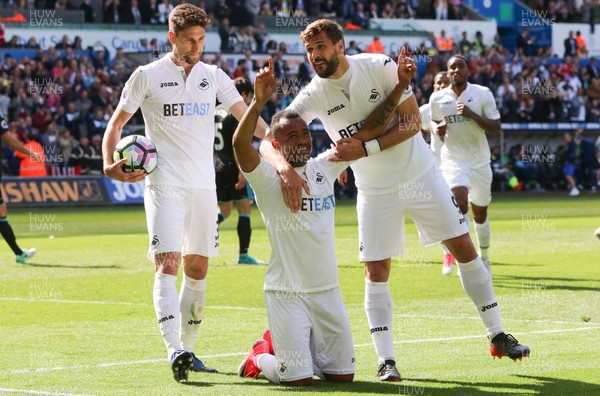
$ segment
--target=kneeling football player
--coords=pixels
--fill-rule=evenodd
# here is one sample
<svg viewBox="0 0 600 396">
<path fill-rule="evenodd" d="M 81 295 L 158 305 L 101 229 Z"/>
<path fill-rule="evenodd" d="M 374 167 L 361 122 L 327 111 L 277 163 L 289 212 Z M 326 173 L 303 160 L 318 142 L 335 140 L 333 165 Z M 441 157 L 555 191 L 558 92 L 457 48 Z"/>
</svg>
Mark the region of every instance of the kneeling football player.
<svg viewBox="0 0 600 396">
<path fill-rule="evenodd" d="M 241 170 L 255 191 L 257 203 L 268 231 L 272 250 L 264 286 L 267 312 L 270 331 L 262 339 L 255 341 L 250 352 L 239 367 L 238 374 L 243 377 L 255 378 L 262 372 L 273 383 L 299 386 L 312 384 L 313 374 L 329 381 L 352 382 L 355 370 L 353 343 L 349 320 L 339 287 L 335 249 L 334 218 L 335 203 L 333 186 L 337 176 L 351 163 L 336 161 L 334 150 L 329 150 L 314 158 L 310 157 L 312 149 L 311 135 L 306 124 L 295 111 L 283 110 L 274 115 L 271 122 L 272 146 L 279 150 L 304 180 L 310 194 L 303 193 L 301 211 L 292 215 L 285 205 L 278 174 L 270 164 L 261 158 L 252 145 L 252 135 L 262 109 L 273 93 L 276 85 L 271 58 L 268 66 L 258 73 L 255 83 L 255 97 L 240 122 L 233 139 L 234 151 Z M 382 106 L 389 100 L 399 101 L 403 89 L 394 89 Z M 376 123 L 369 116 L 364 126 L 377 130 Z M 378 108 L 373 114 L 388 114 Z"/>
</svg>

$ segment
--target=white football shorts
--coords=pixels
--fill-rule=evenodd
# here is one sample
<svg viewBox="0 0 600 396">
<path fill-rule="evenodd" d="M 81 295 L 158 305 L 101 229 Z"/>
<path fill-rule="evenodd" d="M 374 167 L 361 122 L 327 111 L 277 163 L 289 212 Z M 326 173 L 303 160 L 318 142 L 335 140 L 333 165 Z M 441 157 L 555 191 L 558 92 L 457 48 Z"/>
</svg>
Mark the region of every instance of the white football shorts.
<svg viewBox="0 0 600 396">
<path fill-rule="evenodd" d="M 278 370 L 281 382 L 288 382 L 306 378 L 312 378 L 314 374 L 313 363 L 324 373 L 338 375 L 351 374 L 355 372 L 355 363 L 352 334 L 348 317 L 339 287 L 320 292 L 265 291 L 266 308 L 273 345 L 278 363 Z"/>
<path fill-rule="evenodd" d="M 440 167 L 442 173 L 450 188 L 461 187 L 466 187 L 469 191 L 468 200 L 478 206 L 488 206 L 491 201 L 491 187 L 493 175 L 490 164 L 473 165 L 466 162 L 453 160 L 444 160 Z"/>
<path fill-rule="evenodd" d="M 357 209 L 359 229 L 359 257 L 361 261 L 377 261 L 403 254 L 405 234 L 404 221 L 404 213 L 408 212 L 417 227 L 421 243 L 426 247 L 465 234 L 469 232 L 466 222 L 446 182 L 437 167 L 433 166 L 427 173 L 415 181 L 407 183 L 401 183 L 397 192 L 381 195 L 364 195 L 359 192 L 357 198 Z"/>
<path fill-rule="evenodd" d="M 148 230 L 150 242 L 148 258 L 154 262 L 154 254 L 168 252 L 179 252 L 184 256 L 190 254 L 195 254 L 207 257 L 214 257 L 218 255 L 219 238 L 218 233 L 218 208 L 215 190 L 193 189 L 161 185 L 146 185 L 144 195 L 144 202 Z"/>
</svg>

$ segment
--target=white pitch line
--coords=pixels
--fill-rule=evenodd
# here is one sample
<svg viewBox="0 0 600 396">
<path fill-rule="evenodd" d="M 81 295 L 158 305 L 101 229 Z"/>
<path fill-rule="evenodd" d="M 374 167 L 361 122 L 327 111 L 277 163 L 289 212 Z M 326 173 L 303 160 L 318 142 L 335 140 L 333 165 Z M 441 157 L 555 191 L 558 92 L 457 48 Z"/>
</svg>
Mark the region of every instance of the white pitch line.
<svg viewBox="0 0 600 396">
<path fill-rule="evenodd" d="M 426 318 L 448 320 L 457 319 L 463 320 L 461 319 L 475 320 L 479 321 L 481 320 L 479 316 L 473 316 L 459 315 L 455 316 L 433 315 L 406 314 L 395 314 L 392 316 L 401 317 Z M 522 322 L 545 323 L 562 324 L 579 325 L 583 324 L 581 322 L 561 321 L 546 320 L 524 319 L 517 319 L 508 317 L 510 318 L 505 318 L 506 321 Z M 600 324 L 592 323 L 588 323 L 588 325 L 595 326 L 600 326 Z"/>
<path fill-rule="evenodd" d="M 66 396 L 88 396 L 90 395 L 66 393 L 54 392 L 53 392 L 34 390 L 14 389 L 6 388 L 0 388 L 0 392 L 13 393 L 23 393 L 28 394 L 43 395 Z"/>
<path fill-rule="evenodd" d="M 30 369 L 25 369 L 0 372 L 0 375 L 8 375 L 30 373 L 34 373 L 78 369 L 87 369 L 105 367 L 110 367 L 128 365 L 165 362 L 167 359 L 147 359 L 145 360 L 123 362 L 103 363 L 95 365 L 83 365 L 77 366 L 57 367 Z M 395 341 L 394 344 L 424 343 L 431 342 L 447 342 L 469 339 L 481 338 L 485 336 L 479 335 L 474 335 L 440 338 L 433 338 L 413 340 L 409 340 Z M 595 330 L 599 330 L 599 327 L 583 327 L 585 328 L 544 330 L 518 333 L 513 333 L 516 335 L 526 335 L 545 334 Z M 248 352 L 234 352 L 228 353 L 200 356 L 200 358 L 205 359 L 239 356 L 245 356 Z M 356 348 L 372 346 L 372 343 L 366 343 L 362 344 L 355 344 L 354 347 Z"/>
<path fill-rule="evenodd" d="M 154 304 L 144 303 L 125 302 L 117 301 L 113 302 L 109 301 L 85 300 L 74 300 L 52 299 L 35 299 L 20 297 L 0 297 L 0 301 L 11 301 L 34 302 L 63 303 L 80 304 L 103 305 L 115 305 L 138 306 L 147 306 L 151 307 Z M 212 309 L 235 310 L 248 310 L 252 311 L 259 310 L 263 310 L 262 308 L 248 307 L 224 306 L 207 306 L 204 308 Z"/>
</svg>

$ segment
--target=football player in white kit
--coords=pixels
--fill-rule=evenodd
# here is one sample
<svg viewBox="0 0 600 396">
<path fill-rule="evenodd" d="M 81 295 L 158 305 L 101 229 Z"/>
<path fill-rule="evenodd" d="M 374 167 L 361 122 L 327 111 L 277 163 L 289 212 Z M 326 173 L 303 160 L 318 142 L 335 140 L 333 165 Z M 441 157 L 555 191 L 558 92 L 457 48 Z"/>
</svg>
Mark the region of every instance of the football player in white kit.
<svg viewBox="0 0 600 396">
<path fill-rule="evenodd" d="M 337 146 L 337 157 L 346 161 L 362 158 L 353 165 L 358 191 L 357 204 L 360 260 L 365 262 L 365 307 L 372 337 L 379 360 L 378 376 L 381 381 L 399 381 L 401 377 L 396 367 L 392 331 L 393 313 L 391 296 L 388 282 L 392 256 L 397 255 L 403 250 L 404 226 L 404 212 L 409 212 L 418 229 L 421 241 L 426 246 L 443 242 L 459 263 L 461 281 L 464 289 L 476 306 L 490 340 L 490 352 L 495 356 L 508 356 L 513 359 L 529 355 L 529 348 L 519 344 L 513 337 L 503 332 L 497 303 L 490 276 L 483 264 L 472 242 L 464 219 L 447 184 L 434 164 L 434 157 L 421 136 L 414 137 L 420 130 L 420 119 L 418 106 L 409 85 L 399 103 L 390 109 L 400 115 L 401 126 L 390 129 L 379 138 L 368 131 L 357 133 L 366 117 L 396 85 L 395 62 L 386 56 L 373 54 L 346 56 L 342 28 L 334 20 L 322 19 L 311 23 L 301 34 L 308 58 L 317 75 L 288 108 L 299 113 L 307 124 L 318 117 Z"/>
<path fill-rule="evenodd" d="M 123 90 L 120 102 L 107 127 L 103 144 L 104 171 L 107 176 L 124 182 L 135 182 L 144 179 L 143 171 L 124 173 L 121 166 L 125 160 L 113 163 L 112 154 L 124 126 L 140 106 L 145 120 L 146 134 L 156 145 L 158 154 L 158 165 L 155 171 L 147 177 L 144 200 L 150 241 L 148 256 L 155 264 L 153 299 L 158 325 L 166 346 L 174 378 L 177 382 L 188 381 L 188 371 L 215 372 L 216 370 L 206 367 L 193 353 L 206 301 L 206 278 L 209 258 L 218 254 L 217 205 L 213 159 L 214 130 L 214 108 L 217 98 L 229 112 L 239 119 L 247 107 L 228 76 L 217 67 L 199 62 L 204 45 L 205 31 L 210 22 L 204 10 L 188 3 L 176 6 L 169 16 L 169 40 L 174 49 L 161 59 L 140 67 L 133 72 Z M 177 273 L 183 256 L 184 274 L 179 297 L 176 289 Z M 264 136 L 267 124 L 260 118 L 255 134 L 259 137 Z M 288 168 L 287 161 L 277 153 Z"/>
<path fill-rule="evenodd" d="M 470 202 L 475 222 L 474 226 L 482 260 L 486 268 L 490 270 L 488 251 L 490 243 L 490 226 L 487 214 L 487 208 L 491 201 L 492 170 L 490 164 L 490 149 L 485 133 L 499 134 L 501 126 L 500 116 L 492 92 L 486 87 L 468 83 L 469 68 L 467 59 L 460 55 L 455 55 L 449 59 L 447 65 L 451 86 L 431 95 L 430 99 L 432 128 L 444 142 L 441 148 L 441 170 L 465 218 L 469 219 L 468 211 Z M 443 274 L 452 273 L 452 260 L 449 267 L 444 259 Z"/>
<path fill-rule="evenodd" d="M 353 380 L 355 368 L 351 329 L 339 287 L 335 249 L 334 213 L 335 203 L 333 186 L 337 176 L 351 163 L 328 160 L 334 156 L 331 149 L 314 158 L 310 158 L 312 148 L 311 135 L 305 122 L 294 111 L 284 110 L 274 115 L 271 124 L 272 144 L 285 155 L 289 162 L 310 186 L 310 195 L 303 196 L 301 209 L 297 215 L 290 214 L 284 203 L 278 174 L 272 166 L 260 157 L 252 145 L 252 135 L 261 111 L 275 90 L 276 85 L 270 57 L 268 68 L 263 68 L 256 77 L 254 98 L 234 135 L 234 149 L 238 164 L 254 190 L 259 207 L 269 234 L 272 252 L 265 278 L 264 288 L 270 332 L 270 336 L 256 341 L 247 357 L 243 361 L 238 370 L 239 376 L 255 378 L 262 372 L 272 383 L 301 386 L 311 384 L 313 375 L 335 382 L 349 382 Z M 404 85 L 392 91 L 387 99 L 397 102 L 417 67 L 402 52 L 398 75 Z M 376 117 L 369 117 L 364 128 L 373 126 Z"/>
<path fill-rule="evenodd" d="M 435 157 L 436 163 L 439 169 L 441 162 L 440 155 L 441 149 L 444 143 L 434 131 L 432 134 L 431 121 L 431 111 L 430 104 L 426 103 L 419 108 L 420 112 L 422 125 L 421 127 L 423 135 L 429 136 L 429 145 Z M 443 254 L 442 273 L 445 275 L 449 275 L 452 273 L 454 257 L 442 243 Z M 433 92 L 436 92 L 450 85 L 450 81 L 445 70 L 435 74 L 433 85 Z"/>
</svg>

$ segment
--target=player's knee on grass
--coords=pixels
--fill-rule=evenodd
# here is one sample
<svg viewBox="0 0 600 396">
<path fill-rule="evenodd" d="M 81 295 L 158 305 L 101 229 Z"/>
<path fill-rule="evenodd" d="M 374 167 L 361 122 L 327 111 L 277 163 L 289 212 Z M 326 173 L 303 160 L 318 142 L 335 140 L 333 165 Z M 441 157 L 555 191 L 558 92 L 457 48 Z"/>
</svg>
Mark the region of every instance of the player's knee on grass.
<svg viewBox="0 0 600 396">
<path fill-rule="evenodd" d="M 302 379 L 293 381 L 285 382 L 281 382 L 281 385 L 288 386 L 308 386 L 312 385 L 313 379 L 311 378 L 304 378 L 306 379 Z"/>
<path fill-rule="evenodd" d="M 334 382 L 353 382 L 354 377 L 354 373 L 350 374 L 333 374 L 323 373 L 324 376 L 327 381 Z"/>
<path fill-rule="evenodd" d="M 389 278 L 391 266 L 391 258 L 382 260 L 365 262 L 365 277 L 369 280 L 373 282 L 387 282 Z"/>
<path fill-rule="evenodd" d="M 448 249 L 454 256 L 456 260 L 460 263 L 465 263 L 469 262 L 473 260 L 477 257 L 477 252 L 468 232 L 462 235 L 443 241 L 444 244 Z"/>
</svg>

